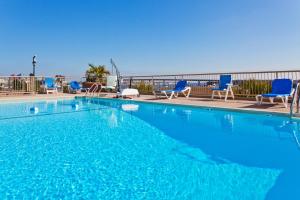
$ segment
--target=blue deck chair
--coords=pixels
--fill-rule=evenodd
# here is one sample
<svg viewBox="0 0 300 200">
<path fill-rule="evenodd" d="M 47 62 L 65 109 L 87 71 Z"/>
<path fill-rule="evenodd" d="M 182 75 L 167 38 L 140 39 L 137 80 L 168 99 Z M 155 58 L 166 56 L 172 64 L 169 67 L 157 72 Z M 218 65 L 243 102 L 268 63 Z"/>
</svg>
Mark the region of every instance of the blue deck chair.
<svg viewBox="0 0 300 200">
<path fill-rule="evenodd" d="M 263 98 L 269 98 L 270 102 L 273 103 L 273 100 L 276 98 L 280 98 L 285 107 L 287 108 L 288 102 L 288 98 L 293 95 L 294 91 L 293 87 L 293 83 L 291 79 L 274 79 L 272 82 L 272 89 L 271 93 L 264 94 L 258 95 L 256 97 L 257 102 L 260 104 L 262 104 Z"/>
<path fill-rule="evenodd" d="M 52 93 L 57 93 L 57 87 L 55 83 L 55 80 L 52 78 L 45 78 L 44 82 L 45 86 L 45 89 L 47 94 Z"/>
<path fill-rule="evenodd" d="M 79 82 L 75 81 L 71 81 L 69 85 L 69 91 L 70 93 L 74 93 L 81 92 L 82 87 Z"/>
<path fill-rule="evenodd" d="M 230 75 L 220 75 L 220 78 L 218 87 L 216 87 L 212 88 L 212 97 L 210 98 L 214 99 L 215 93 L 216 91 L 218 94 L 219 98 L 222 98 L 221 92 L 225 92 L 225 101 L 227 100 L 229 92 L 233 100 L 234 98 L 234 96 L 232 88 L 232 76 Z"/>
<path fill-rule="evenodd" d="M 170 90 L 162 90 L 161 93 L 165 95 L 168 99 L 172 99 L 174 97 L 178 97 L 178 94 L 181 93 L 187 98 L 189 97 L 191 91 L 191 87 L 187 87 L 187 81 L 185 80 L 180 80 L 182 81 L 178 81 L 174 89 Z M 170 96 L 167 95 L 169 94 Z"/>
</svg>

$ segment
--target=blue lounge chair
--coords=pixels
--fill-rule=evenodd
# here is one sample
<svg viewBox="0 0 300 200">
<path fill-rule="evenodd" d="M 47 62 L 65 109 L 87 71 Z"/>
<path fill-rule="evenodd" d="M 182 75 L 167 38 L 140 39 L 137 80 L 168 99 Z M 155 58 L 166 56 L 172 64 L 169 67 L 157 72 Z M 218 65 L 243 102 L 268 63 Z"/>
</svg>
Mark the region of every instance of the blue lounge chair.
<svg viewBox="0 0 300 200">
<path fill-rule="evenodd" d="M 294 91 L 293 87 L 293 83 L 291 79 L 274 79 L 272 82 L 272 89 L 271 93 L 264 94 L 258 95 L 256 97 L 257 102 L 260 104 L 262 104 L 263 100 L 263 98 L 269 98 L 270 102 L 273 103 L 274 98 L 280 98 L 285 107 L 287 108 L 288 102 L 288 98 L 293 95 Z"/>
<path fill-rule="evenodd" d="M 45 87 L 44 85 L 47 94 L 52 93 L 57 93 L 58 91 L 57 92 L 57 87 L 55 83 L 55 80 L 52 78 L 45 78 L 44 83 L 45 83 Z"/>
<path fill-rule="evenodd" d="M 210 98 L 214 99 L 215 93 L 216 91 L 218 94 L 219 98 L 222 98 L 221 92 L 225 92 L 225 101 L 226 101 L 228 97 L 228 95 L 229 91 L 231 96 L 234 100 L 234 96 L 232 88 L 232 76 L 230 75 L 220 75 L 220 78 L 218 87 L 216 87 L 212 88 L 212 97 Z"/>
<path fill-rule="evenodd" d="M 177 97 L 179 93 L 182 93 L 187 99 L 189 96 L 191 91 L 191 87 L 187 87 L 187 81 L 185 80 L 180 80 L 182 81 L 178 81 L 174 89 L 170 90 L 163 90 L 160 92 L 168 98 L 168 99 L 172 99 L 173 97 Z M 169 93 L 169 97 L 168 95 Z M 155 94 L 156 96 L 156 93 Z"/>
<path fill-rule="evenodd" d="M 81 92 L 82 87 L 79 82 L 75 81 L 71 81 L 69 85 L 69 91 L 70 93 L 74 93 Z"/>
</svg>

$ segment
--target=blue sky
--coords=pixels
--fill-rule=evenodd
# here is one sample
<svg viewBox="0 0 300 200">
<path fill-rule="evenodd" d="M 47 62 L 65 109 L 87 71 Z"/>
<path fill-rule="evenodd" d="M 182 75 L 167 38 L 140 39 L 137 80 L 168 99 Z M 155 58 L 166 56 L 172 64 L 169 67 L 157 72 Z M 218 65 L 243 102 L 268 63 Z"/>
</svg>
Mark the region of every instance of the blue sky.
<svg viewBox="0 0 300 200">
<path fill-rule="evenodd" d="M 104 64 L 110 67 L 109 59 L 113 58 L 119 67 L 122 74 L 158 74 L 240 71 L 297 69 L 300 65 L 300 0 L 159 0 L 0 0 L 0 75 L 8 75 L 14 73 L 30 74 L 31 70 L 31 56 L 37 54 L 39 64 L 37 70 L 37 75 L 48 75 L 61 74 L 73 76 L 83 75 L 88 63 Z"/>
</svg>

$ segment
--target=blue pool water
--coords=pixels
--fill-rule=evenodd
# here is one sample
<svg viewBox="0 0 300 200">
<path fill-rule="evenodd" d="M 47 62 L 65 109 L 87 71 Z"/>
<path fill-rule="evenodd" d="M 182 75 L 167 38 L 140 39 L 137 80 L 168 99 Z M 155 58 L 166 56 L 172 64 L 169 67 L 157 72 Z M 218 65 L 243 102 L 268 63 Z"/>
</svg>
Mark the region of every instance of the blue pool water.
<svg viewBox="0 0 300 200">
<path fill-rule="evenodd" d="M 222 110 L 158 104 L 139 103 L 132 101 L 100 99 L 79 98 L 71 100 L 63 100 L 0 104 L 0 199 L 52 199 L 191 199 L 300 199 L 300 148 L 298 143 L 300 122 L 286 117 L 261 114 L 254 114 Z M 32 107 L 38 108 L 36 112 L 30 111 Z"/>
</svg>

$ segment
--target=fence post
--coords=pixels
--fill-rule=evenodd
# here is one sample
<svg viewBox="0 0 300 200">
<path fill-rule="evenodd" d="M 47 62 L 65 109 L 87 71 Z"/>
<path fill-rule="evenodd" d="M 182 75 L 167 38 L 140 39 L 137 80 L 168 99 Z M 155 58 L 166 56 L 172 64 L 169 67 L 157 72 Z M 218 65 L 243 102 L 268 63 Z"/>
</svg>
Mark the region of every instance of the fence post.
<svg viewBox="0 0 300 200">
<path fill-rule="evenodd" d="M 130 89 L 132 86 L 132 77 L 130 77 L 129 86 Z"/>
<path fill-rule="evenodd" d="M 36 82 L 36 77 L 34 76 L 30 76 L 29 79 L 29 83 L 30 85 L 29 89 L 30 91 L 28 92 L 33 92 L 35 95 L 36 91 L 36 86 L 35 88 Z"/>
<path fill-rule="evenodd" d="M 154 90 L 155 85 L 154 81 L 154 77 L 152 75 L 152 86 Z"/>
</svg>

